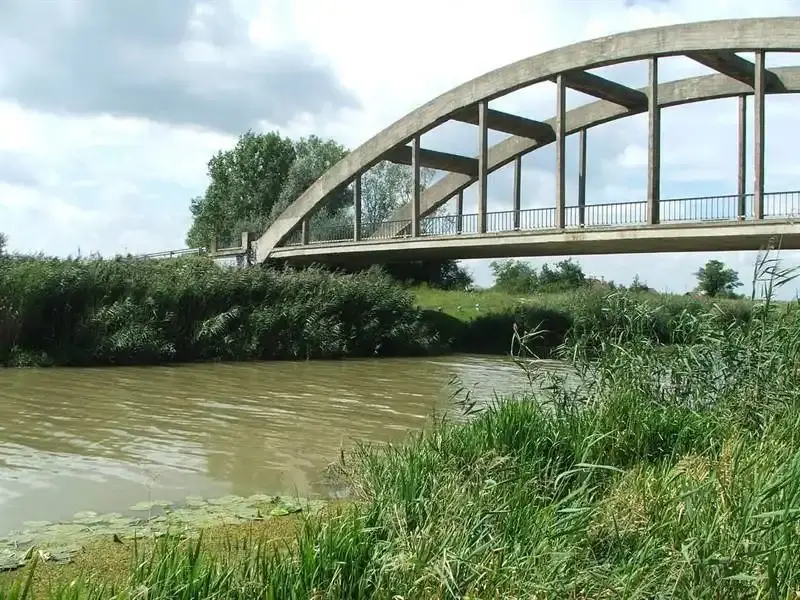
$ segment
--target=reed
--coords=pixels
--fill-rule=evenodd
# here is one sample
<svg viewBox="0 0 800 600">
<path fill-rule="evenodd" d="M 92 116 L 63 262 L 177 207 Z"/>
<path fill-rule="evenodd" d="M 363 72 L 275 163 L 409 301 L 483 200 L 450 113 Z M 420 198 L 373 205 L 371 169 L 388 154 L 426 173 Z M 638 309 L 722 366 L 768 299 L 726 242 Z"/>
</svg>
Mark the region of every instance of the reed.
<svg viewBox="0 0 800 600">
<path fill-rule="evenodd" d="M 207 259 L 194 257 L 161 261 L 128 259 L 108 260 L 71 260 L 16 258 L 0 259 L 0 364 L 24 365 L 37 364 L 87 365 L 92 364 L 154 364 L 173 361 L 211 360 L 336 358 L 350 356 L 412 355 L 427 352 L 437 345 L 436 335 L 425 326 L 410 294 L 378 270 L 352 275 L 337 274 L 314 268 L 301 271 L 281 271 L 258 268 L 242 270 L 223 269 Z"/>
</svg>

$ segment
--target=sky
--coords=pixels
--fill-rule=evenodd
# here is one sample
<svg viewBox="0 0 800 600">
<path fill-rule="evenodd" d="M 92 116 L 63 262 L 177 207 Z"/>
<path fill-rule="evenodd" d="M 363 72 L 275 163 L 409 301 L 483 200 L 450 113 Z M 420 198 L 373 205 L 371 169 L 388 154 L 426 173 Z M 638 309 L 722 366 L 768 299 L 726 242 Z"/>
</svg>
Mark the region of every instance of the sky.
<svg viewBox="0 0 800 600">
<path fill-rule="evenodd" d="M 638 28 L 709 19 L 800 15 L 800 0 L 491 0 L 461 0 L 456 11 L 451 0 L 405 0 L 401 3 L 370 0 L 173 0 L 147 3 L 136 0 L 4 0 L 0 5 L 0 196 L 0 230 L 8 235 L 10 250 L 54 255 L 143 253 L 184 247 L 191 199 L 207 187 L 207 162 L 216 151 L 231 147 L 244 130 L 276 130 L 293 138 L 314 134 L 356 147 L 409 111 L 458 84 L 505 64 L 574 42 Z M 736 100 L 724 100 L 668 109 L 662 115 L 662 198 L 736 193 Z M 645 199 L 647 116 L 636 116 L 590 130 L 588 146 L 588 203 L 636 201 Z M 628 284 L 635 276 L 658 290 L 684 292 L 695 286 L 694 271 L 710 258 L 719 258 L 740 272 L 747 293 L 755 252 L 711 254 L 665 254 L 576 257 L 588 274 Z M 793 141 L 800 126 L 797 96 L 767 97 L 766 191 L 800 190 L 800 170 Z M 528 155 L 523 162 L 522 207 L 553 205 L 555 152 L 552 146 Z M 555 108 L 555 85 L 541 84 L 493 102 L 491 107 L 539 119 L 551 118 Z M 475 127 L 450 123 L 423 137 L 423 147 L 471 155 L 478 151 Z M 659 77 L 662 82 L 711 72 L 683 57 L 662 60 Z M 646 65 L 633 64 L 600 69 L 597 73 L 635 87 L 646 85 Z M 510 172 L 490 177 L 489 211 L 511 207 Z M 568 204 L 573 203 L 577 181 L 577 139 L 567 139 Z M 464 261 L 481 286 L 492 283 L 488 261 Z M 800 64 L 800 56 L 771 55 L 766 66 Z M 591 100 L 577 92 L 568 92 L 568 109 Z M 783 252 L 787 265 L 800 264 L 798 252 Z M 534 266 L 564 258 L 531 259 Z M 465 211 L 475 199 L 467 193 Z"/>
</svg>

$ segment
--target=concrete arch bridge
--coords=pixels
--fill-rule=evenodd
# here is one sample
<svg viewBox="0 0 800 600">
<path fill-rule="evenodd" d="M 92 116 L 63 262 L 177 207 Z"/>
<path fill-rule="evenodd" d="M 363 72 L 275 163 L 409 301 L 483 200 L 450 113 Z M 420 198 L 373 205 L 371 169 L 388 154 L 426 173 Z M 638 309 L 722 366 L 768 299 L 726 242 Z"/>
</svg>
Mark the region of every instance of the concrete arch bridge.
<svg viewBox="0 0 800 600">
<path fill-rule="evenodd" d="M 800 248 L 800 191 L 764 191 L 765 95 L 800 92 L 800 65 L 767 69 L 764 58 L 770 52 L 800 52 L 800 17 L 700 22 L 640 30 L 586 41 L 524 59 L 482 75 L 439 96 L 398 120 L 356 149 L 331 168 L 288 207 L 251 247 L 257 262 L 275 259 L 300 264 L 312 262 L 381 262 L 441 258 L 476 258 L 676 251 L 748 250 L 761 248 L 770 236 L 780 235 L 783 248 Z M 722 98 L 739 98 L 738 188 L 728 195 L 698 198 L 664 199 L 660 197 L 661 112 L 669 107 Z M 648 114 L 647 192 L 640 201 L 605 204 L 586 204 L 586 145 L 588 129 L 642 112 Z M 361 177 L 369 168 L 384 160 L 410 165 L 413 175 L 411 201 L 382 223 L 364 223 L 361 218 Z M 551 207 L 522 208 L 521 157 L 552 143 L 556 147 L 555 192 Z M 490 108 L 491 101 L 542 81 L 554 81 L 557 89 L 554 117 L 538 121 Z M 308 218 L 344 186 L 352 186 L 354 201 L 353 227 L 326 240 L 313 236 Z M 475 156 L 463 156 L 422 148 L 421 136 L 450 120 L 474 125 L 478 144 Z M 513 163 L 513 207 L 511 211 L 487 212 L 488 174 Z M 635 61 L 648 61 L 648 85 L 637 90 L 592 73 L 590 69 Z M 713 74 L 660 83 L 659 58 L 683 55 L 713 70 Z M 576 202 L 566 203 L 565 144 L 568 135 L 579 137 L 579 182 Z M 752 192 L 747 192 L 747 101 L 753 97 Z M 595 101 L 567 111 L 565 98 L 568 87 L 594 97 Z M 420 174 L 424 167 L 448 172 L 424 191 Z M 464 189 L 477 186 L 477 209 L 464 213 Z M 431 216 L 437 208 L 455 198 L 456 215 Z M 489 130 L 510 134 L 502 142 L 489 146 Z M 752 62 L 738 53 L 752 53 Z"/>
</svg>

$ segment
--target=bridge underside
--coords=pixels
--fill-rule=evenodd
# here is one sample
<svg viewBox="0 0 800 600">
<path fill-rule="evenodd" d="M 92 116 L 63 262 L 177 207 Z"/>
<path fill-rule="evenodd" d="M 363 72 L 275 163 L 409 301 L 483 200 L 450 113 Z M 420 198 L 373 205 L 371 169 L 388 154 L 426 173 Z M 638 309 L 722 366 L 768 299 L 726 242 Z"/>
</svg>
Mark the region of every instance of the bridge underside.
<svg viewBox="0 0 800 600">
<path fill-rule="evenodd" d="M 800 219 L 771 219 L 759 222 L 747 222 L 646 225 L 594 228 L 563 231 L 509 232 L 482 234 L 466 234 L 416 239 L 395 239 L 277 248 L 270 258 L 297 266 L 315 263 L 356 265 L 418 260 L 463 259 L 487 259 L 491 258 L 670 252 L 706 252 L 740 250 L 760 250 L 773 241 L 776 247 L 784 249 L 800 249 Z"/>
</svg>

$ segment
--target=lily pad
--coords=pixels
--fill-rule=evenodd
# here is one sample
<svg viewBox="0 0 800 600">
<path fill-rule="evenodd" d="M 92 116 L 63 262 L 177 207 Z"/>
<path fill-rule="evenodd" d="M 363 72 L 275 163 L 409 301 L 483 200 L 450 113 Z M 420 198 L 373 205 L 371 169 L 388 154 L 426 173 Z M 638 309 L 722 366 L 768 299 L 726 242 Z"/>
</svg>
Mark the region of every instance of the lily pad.
<svg viewBox="0 0 800 600">
<path fill-rule="evenodd" d="M 88 520 L 93 520 L 97 518 L 98 514 L 93 511 L 81 511 L 74 514 L 73 517 L 74 519 L 79 521 Z"/>
<path fill-rule="evenodd" d="M 0 572 L 15 570 L 24 566 L 25 565 L 24 554 L 22 553 L 0 548 Z"/>
<path fill-rule="evenodd" d="M 129 506 L 129 510 L 136 512 L 141 512 L 150 511 L 156 508 L 161 508 L 165 507 L 170 506 L 171 503 L 166 501 L 160 500 L 155 501 L 148 501 L 140 502 L 130 507 Z"/>
</svg>

